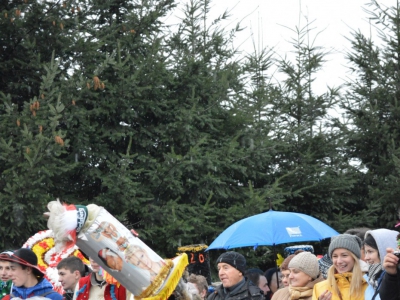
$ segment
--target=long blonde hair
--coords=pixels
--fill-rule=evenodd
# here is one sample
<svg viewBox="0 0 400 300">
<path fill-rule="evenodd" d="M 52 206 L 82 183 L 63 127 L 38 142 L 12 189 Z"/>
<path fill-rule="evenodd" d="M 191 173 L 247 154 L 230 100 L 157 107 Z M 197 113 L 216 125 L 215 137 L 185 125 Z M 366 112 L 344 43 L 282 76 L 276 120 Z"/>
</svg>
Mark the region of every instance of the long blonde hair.
<svg viewBox="0 0 400 300">
<path fill-rule="evenodd" d="M 355 261 L 352 272 L 352 276 L 350 284 L 350 295 L 354 295 L 356 298 L 360 297 L 364 294 L 362 285 L 363 283 L 363 276 L 360 265 L 359 260 L 350 250 L 349 252 L 350 254 L 354 260 Z M 333 265 L 329 268 L 328 272 L 328 276 L 327 279 L 329 284 L 332 288 L 332 292 L 337 294 L 336 295 L 341 299 L 343 298 L 342 297 L 338 286 L 335 278 L 336 270 L 334 265 Z"/>
</svg>

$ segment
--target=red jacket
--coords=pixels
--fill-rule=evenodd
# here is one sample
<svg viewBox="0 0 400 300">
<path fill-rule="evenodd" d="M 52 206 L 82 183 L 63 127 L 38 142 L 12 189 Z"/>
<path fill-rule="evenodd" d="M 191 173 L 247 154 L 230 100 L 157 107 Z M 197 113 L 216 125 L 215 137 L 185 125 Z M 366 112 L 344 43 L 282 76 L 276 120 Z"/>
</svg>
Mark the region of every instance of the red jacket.
<svg viewBox="0 0 400 300">
<path fill-rule="evenodd" d="M 118 285 L 120 286 L 109 284 L 107 282 L 104 293 L 104 299 L 107 300 L 126 300 L 126 289 L 122 285 Z M 89 298 L 89 293 L 91 285 L 91 275 L 87 275 L 89 276 L 82 277 L 79 281 L 79 291 L 75 291 L 77 294 L 76 300 L 88 300 Z"/>
</svg>

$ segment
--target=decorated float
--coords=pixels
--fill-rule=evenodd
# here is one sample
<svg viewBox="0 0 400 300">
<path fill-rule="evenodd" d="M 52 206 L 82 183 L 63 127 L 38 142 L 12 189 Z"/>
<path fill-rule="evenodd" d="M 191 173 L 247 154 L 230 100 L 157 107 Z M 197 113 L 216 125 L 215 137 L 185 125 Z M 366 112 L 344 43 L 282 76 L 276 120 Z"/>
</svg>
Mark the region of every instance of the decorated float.
<svg viewBox="0 0 400 300">
<path fill-rule="evenodd" d="M 168 298 L 178 286 L 182 285 L 182 275 L 188 263 L 188 256 L 184 253 L 172 259 L 163 259 L 138 238 L 138 235 L 134 234 L 103 208 L 94 204 L 86 206 L 78 205 L 65 205 L 58 200 L 48 203 L 48 210 L 45 214 L 48 218 L 48 228 L 52 230 L 54 236 L 55 252 L 61 251 L 72 251 L 77 247 L 94 260 L 108 273 L 133 294 L 136 299 L 164 300 Z"/>
</svg>

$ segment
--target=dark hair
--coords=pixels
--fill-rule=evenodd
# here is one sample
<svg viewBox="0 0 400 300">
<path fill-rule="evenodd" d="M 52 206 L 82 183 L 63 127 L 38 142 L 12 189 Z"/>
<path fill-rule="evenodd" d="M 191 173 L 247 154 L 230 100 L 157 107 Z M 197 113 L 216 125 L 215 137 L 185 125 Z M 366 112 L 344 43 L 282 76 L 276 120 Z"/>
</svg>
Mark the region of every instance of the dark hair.
<svg viewBox="0 0 400 300">
<path fill-rule="evenodd" d="M 61 260 L 57 265 L 57 268 L 58 270 L 63 269 L 69 270 L 71 273 L 77 271 L 81 274 L 82 277 L 85 276 L 86 271 L 85 270 L 85 266 L 82 261 L 82 260 L 75 256 L 71 256 Z"/>
<path fill-rule="evenodd" d="M 249 272 L 251 273 L 246 273 L 245 277 L 249 280 L 254 283 L 254 285 L 258 286 L 259 284 L 260 276 L 264 276 L 264 275 L 257 272 Z"/>
<path fill-rule="evenodd" d="M 362 227 L 358 228 L 354 228 L 348 229 L 348 230 L 344 232 L 344 234 L 348 234 L 357 236 L 358 237 L 363 241 L 364 241 L 364 238 L 367 231 L 371 230 L 370 228 Z"/>
<path fill-rule="evenodd" d="M 272 280 L 272 276 L 276 274 L 277 272 L 278 274 L 280 270 L 277 268 L 273 267 L 273 268 L 268 269 L 264 274 L 266 278 L 268 283 L 268 286 L 269 288 Z M 279 290 L 279 279 L 277 279 L 277 286 Z"/>
<path fill-rule="evenodd" d="M 378 250 L 378 246 L 377 245 L 377 244 L 375 240 L 371 234 L 367 234 L 369 235 L 364 239 L 363 244 L 363 245 L 367 245 L 377 250 Z M 379 251 L 378 251 L 378 255 L 379 255 Z"/>
</svg>

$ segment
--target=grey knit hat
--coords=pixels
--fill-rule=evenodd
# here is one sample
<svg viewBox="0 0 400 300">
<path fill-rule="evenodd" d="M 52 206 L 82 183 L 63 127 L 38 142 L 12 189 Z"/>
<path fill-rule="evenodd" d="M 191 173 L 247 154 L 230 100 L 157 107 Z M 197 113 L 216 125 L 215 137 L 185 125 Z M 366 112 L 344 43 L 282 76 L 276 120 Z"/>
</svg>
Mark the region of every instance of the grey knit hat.
<svg viewBox="0 0 400 300">
<path fill-rule="evenodd" d="M 241 254 L 233 251 L 229 251 L 224 253 L 220 255 L 216 262 L 217 264 L 220 263 L 226 263 L 232 266 L 238 270 L 243 274 L 245 274 L 246 268 L 246 261 L 245 257 Z"/>
<path fill-rule="evenodd" d="M 330 258 L 332 258 L 332 254 L 335 249 L 342 248 L 346 249 L 350 251 L 359 259 L 361 258 L 361 248 L 362 242 L 360 238 L 354 235 L 344 234 L 343 234 L 333 237 L 332 238 L 329 246 L 329 250 L 328 250 Z"/>
<path fill-rule="evenodd" d="M 313 254 L 309 252 L 301 252 L 293 257 L 289 263 L 289 268 L 294 268 L 299 270 L 310 276 L 312 279 L 316 279 L 318 277 L 319 273 L 319 266 L 317 257 Z"/>
</svg>

